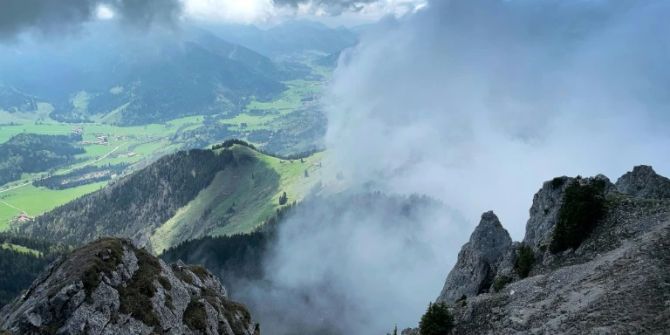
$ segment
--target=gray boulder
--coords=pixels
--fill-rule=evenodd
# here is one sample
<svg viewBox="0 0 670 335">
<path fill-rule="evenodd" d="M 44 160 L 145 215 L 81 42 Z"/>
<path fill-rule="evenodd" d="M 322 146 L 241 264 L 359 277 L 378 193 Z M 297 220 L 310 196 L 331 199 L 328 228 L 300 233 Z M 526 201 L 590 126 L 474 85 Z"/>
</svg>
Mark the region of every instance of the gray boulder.
<svg viewBox="0 0 670 335">
<path fill-rule="evenodd" d="M 670 199 L 670 179 L 659 175 L 655 172 L 651 166 L 640 165 L 635 167 L 632 171 L 628 172 L 618 179 L 615 185 L 617 190 L 622 193 L 639 198 L 660 199 Z"/>
<path fill-rule="evenodd" d="M 471 297 L 488 290 L 497 272 L 498 265 L 511 248 L 512 242 L 508 232 L 502 226 L 498 218 L 492 211 L 483 214 L 479 224 L 459 253 L 457 263 L 448 275 L 443 289 L 437 301 L 442 302 L 452 303 L 464 296 Z"/>
<path fill-rule="evenodd" d="M 142 249 L 135 248 L 130 241 L 109 238 L 99 240 L 74 251 L 67 257 L 55 262 L 37 279 L 26 293 L 0 310 L 0 332 L 4 330 L 14 334 L 200 334 L 257 335 L 259 331 L 245 307 L 228 299 L 225 289 L 216 278 L 202 267 L 180 264 L 168 265 Z"/>
</svg>

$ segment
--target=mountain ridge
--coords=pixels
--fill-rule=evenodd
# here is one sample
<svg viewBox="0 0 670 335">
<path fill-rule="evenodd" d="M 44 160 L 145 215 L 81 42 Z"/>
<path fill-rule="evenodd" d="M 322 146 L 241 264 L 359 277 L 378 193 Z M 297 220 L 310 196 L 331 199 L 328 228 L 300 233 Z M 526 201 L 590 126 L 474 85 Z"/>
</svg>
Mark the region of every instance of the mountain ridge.
<svg viewBox="0 0 670 335">
<path fill-rule="evenodd" d="M 107 235 L 128 238 L 158 253 L 181 242 L 200 237 L 251 232 L 274 215 L 276 211 L 289 202 L 300 201 L 320 180 L 320 153 L 294 160 L 277 158 L 266 155 L 245 144 L 234 144 L 204 150 L 196 149 L 181 151 L 164 157 L 146 167 L 111 183 L 106 187 L 61 206 L 17 227 L 19 232 L 28 236 L 44 236 L 53 241 L 77 246 Z M 287 203 L 281 204 L 279 198 L 285 191 L 288 195 Z"/>
</svg>

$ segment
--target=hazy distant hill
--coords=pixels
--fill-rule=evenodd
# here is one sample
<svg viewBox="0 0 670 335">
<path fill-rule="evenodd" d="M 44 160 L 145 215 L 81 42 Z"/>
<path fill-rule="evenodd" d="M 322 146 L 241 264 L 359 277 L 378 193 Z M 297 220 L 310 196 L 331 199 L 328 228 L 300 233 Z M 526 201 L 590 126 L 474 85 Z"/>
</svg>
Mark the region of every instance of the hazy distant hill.
<svg viewBox="0 0 670 335">
<path fill-rule="evenodd" d="M 34 97 L 30 96 L 19 91 L 11 87 L 0 85 L 0 110 L 11 112 L 28 112 L 35 111 L 37 107 Z"/>
<path fill-rule="evenodd" d="M 0 90 L 0 107 L 7 110 L 24 109 L 31 96 L 53 104 L 55 108 L 51 115 L 55 120 L 76 122 L 92 120 L 123 125 L 154 123 L 189 115 L 236 113 L 251 99 L 266 100 L 274 97 L 286 88 L 280 81 L 292 77 L 290 68 L 278 66 L 269 59 L 245 47 L 227 42 L 205 31 L 188 27 L 182 31 L 149 39 L 135 40 L 110 27 L 96 27 L 98 38 L 84 37 L 64 43 L 59 49 L 37 44 L 30 47 L 23 47 L 15 53 L 7 52 L 0 56 L 0 74 L 5 84 L 23 92 L 23 96 L 14 91 Z"/>
<path fill-rule="evenodd" d="M 274 57 L 308 51 L 314 51 L 326 54 L 333 54 L 356 44 L 358 40 L 357 34 L 345 28 L 331 28 L 320 23 L 307 21 L 290 21 L 268 29 L 261 29 L 254 26 L 229 25 L 225 26 L 209 27 L 209 29 L 224 39 L 247 47 L 269 56 Z"/>
</svg>

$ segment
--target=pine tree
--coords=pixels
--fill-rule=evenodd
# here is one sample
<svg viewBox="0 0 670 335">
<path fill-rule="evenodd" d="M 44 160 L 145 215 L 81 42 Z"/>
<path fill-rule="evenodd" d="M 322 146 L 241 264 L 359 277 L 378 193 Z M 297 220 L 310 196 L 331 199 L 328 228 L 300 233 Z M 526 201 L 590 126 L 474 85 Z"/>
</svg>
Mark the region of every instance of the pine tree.
<svg viewBox="0 0 670 335">
<path fill-rule="evenodd" d="M 285 205 L 288 201 L 288 200 L 286 192 L 282 192 L 284 193 L 280 196 L 279 201 L 279 205 Z"/>
<path fill-rule="evenodd" d="M 420 323 L 420 335 L 448 335 L 454 326 L 453 318 L 449 312 L 447 305 L 443 303 L 437 303 L 433 304 L 431 303 L 428 307 L 427 311 L 422 317 Z"/>
</svg>

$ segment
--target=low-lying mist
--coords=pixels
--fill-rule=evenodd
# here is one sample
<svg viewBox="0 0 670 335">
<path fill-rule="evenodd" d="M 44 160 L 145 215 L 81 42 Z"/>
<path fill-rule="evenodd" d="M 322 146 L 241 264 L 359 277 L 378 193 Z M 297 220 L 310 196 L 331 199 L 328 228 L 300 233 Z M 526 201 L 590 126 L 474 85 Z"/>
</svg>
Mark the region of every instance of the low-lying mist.
<svg viewBox="0 0 670 335">
<path fill-rule="evenodd" d="M 459 238 L 466 233 L 459 215 L 433 199 L 419 196 L 390 196 L 377 192 L 348 193 L 307 200 L 300 204 L 279 226 L 276 237 L 267 249 L 263 263 L 264 279 L 257 281 L 240 280 L 232 282 L 231 291 L 233 297 L 247 303 L 260 323 L 264 334 L 384 334 L 396 325 L 410 325 L 416 323 L 416 317 L 436 295 L 435 290 L 441 286 L 446 275 L 444 265 L 455 262 L 456 255 L 443 250 L 446 246 L 460 243 Z"/>
<path fill-rule="evenodd" d="M 327 220 L 322 217 L 332 204 L 317 201 L 310 210 L 298 212 L 281 226 L 279 236 L 265 263 L 265 280 L 237 293 L 255 309 L 265 334 L 289 334 L 318 325 L 340 334 L 382 334 L 397 326 L 415 326 L 429 301 L 435 299 L 459 249 L 484 211 L 494 209 L 515 240 L 522 238 L 533 194 L 544 181 L 558 175 L 591 175 L 603 173 L 614 179 L 636 164 L 651 164 L 660 172 L 670 172 L 669 135 L 670 42 L 663 32 L 669 31 L 670 2 L 660 1 L 536 1 L 469 0 L 465 1 L 433 1 L 421 12 L 400 21 L 388 19 L 362 39 L 360 44 L 342 55 L 326 100 L 329 123 L 327 142 L 329 166 L 354 186 L 371 185 L 388 194 L 426 194 L 458 212 L 451 215 L 424 215 L 411 218 L 411 224 L 393 228 L 396 212 L 356 201 L 341 206 Z"/>
</svg>

